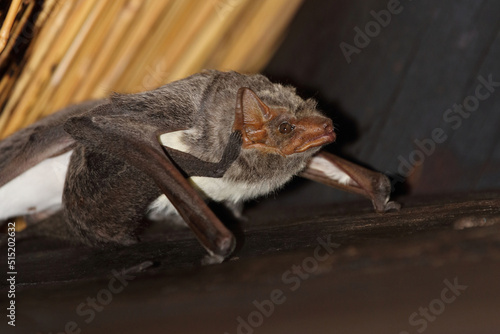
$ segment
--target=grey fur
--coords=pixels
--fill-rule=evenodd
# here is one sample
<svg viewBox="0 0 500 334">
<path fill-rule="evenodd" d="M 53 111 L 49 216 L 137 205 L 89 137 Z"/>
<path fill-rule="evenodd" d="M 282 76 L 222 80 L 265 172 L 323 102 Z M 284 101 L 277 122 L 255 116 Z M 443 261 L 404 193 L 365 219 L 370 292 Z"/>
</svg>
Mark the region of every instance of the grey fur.
<svg viewBox="0 0 500 334">
<path fill-rule="evenodd" d="M 144 219 L 149 204 L 162 193 L 151 179 L 140 170 L 109 154 L 105 149 L 92 147 L 83 142 L 76 142 L 62 129 L 67 120 L 74 116 L 91 114 L 94 119 L 99 118 L 99 108 L 110 104 L 115 111 L 114 126 L 129 125 L 135 122 L 141 125 L 132 131 L 158 134 L 185 129 L 194 129 L 181 138 L 190 148 L 190 154 L 204 161 L 216 162 L 223 156 L 232 131 L 236 98 L 239 87 L 247 87 L 253 90 L 265 104 L 271 107 L 281 107 L 298 116 L 320 115 L 313 100 L 304 100 L 297 96 L 294 88 L 270 82 L 267 78 L 261 75 L 245 75 L 234 72 L 205 71 L 153 90 L 135 94 L 113 94 L 109 99 L 90 102 L 65 109 L 0 142 L 0 155 L 8 158 L 0 162 L 0 176 L 16 162 L 18 175 L 40 161 L 35 158 L 24 158 L 20 160 L 16 156 L 26 157 L 23 150 L 43 147 L 43 150 L 57 155 L 70 148 L 74 149 L 66 178 L 63 199 L 64 215 L 70 228 L 81 240 L 90 245 L 117 244 L 130 244 L 137 241 L 139 233 L 145 226 Z M 242 183 L 257 189 L 255 195 L 265 194 L 278 188 L 303 169 L 313 154 L 318 151 L 320 147 L 287 156 L 267 154 L 255 149 L 242 150 L 239 156 L 222 177 L 224 181 Z M 34 145 L 30 139 L 34 136 L 42 136 Z"/>
</svg>

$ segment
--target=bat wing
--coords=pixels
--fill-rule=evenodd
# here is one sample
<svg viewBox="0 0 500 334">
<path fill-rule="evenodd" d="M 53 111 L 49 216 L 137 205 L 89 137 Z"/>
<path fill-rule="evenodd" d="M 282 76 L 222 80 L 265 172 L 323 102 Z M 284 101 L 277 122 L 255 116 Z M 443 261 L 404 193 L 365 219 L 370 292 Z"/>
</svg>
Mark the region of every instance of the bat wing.
<svg viewBox="0 0 500 334">
<path fill-rule="evenodd" d="M 102 102 L 100 101 L 91 101 L 89 102 L 67 108 L 57 113 L 47 117 L 31 126 L 17 132 L 4 140 L 0 141 L 0 187 L 1 187 L 21 174 L 46 159 L 60 155 L 72 149 L 76 141 L 67 133 L 63 130 L 63 124 L 69 117 L 83 113 Z"/>
<path fill-rule="evenodd" d="M 0 167 L 0 187 L 1 187 L 21 174 L 46 159 L 52 157 L 59 155 L 71 149 L 75 141 L 65 132 L 61 126 L 42 128 L 35 126 L 20 131 L 8 138 L 0 142 L 0 154 L 1 158 Z"/>
<path fill-rule="evenodd" d="M 159 128 L 155 121 L 135 114 L 125 115 L 121 112 L 118 116 L 110 103 L 96 107 L 91 113 L 82 116 L 70 118 L 65 124 L 64 129 L 79 142 L 114 156 L 139 169 L 152 178 L 161 191 L 165 194 L 195 234 L 200 242 L 211 255 L 221 260 L 228 256 L 234 249 L 235 241 L 233 236 L 207 206 L 201 197 L 192 187 L 176 165 L 185 170 L 187 175 L 198 174 L 213 176 L 219 176 L 238 157 L 242 139 L 237 135 L 232 135 L 231 143 L 228 147 L 224 156 L 218 164 L 205 163 L 194 157 L 181 152 L 174 152 L 175 163 L 167 156 L 158 140 L 158 134 L 169 130 Z M 215 172 L 203 172 L 214 167 Z"/>
<path fill-rule="evenodd" d="M 389 201 L 391 190 L 391 185 L 389 179 L 383 174 L 369 170 L 358 165 L 352 163 L 332 154 L 321 152 L 312 158 L 306 168 L 300 175 L 301 176 L 327 185 L 342 190 L 359 194 L 366 197 L 371 200 L 374 207 L 377 212 L 384 212 L 390 210 L 399 210 L 400 206 L 397 202 Z"/>
</svg>

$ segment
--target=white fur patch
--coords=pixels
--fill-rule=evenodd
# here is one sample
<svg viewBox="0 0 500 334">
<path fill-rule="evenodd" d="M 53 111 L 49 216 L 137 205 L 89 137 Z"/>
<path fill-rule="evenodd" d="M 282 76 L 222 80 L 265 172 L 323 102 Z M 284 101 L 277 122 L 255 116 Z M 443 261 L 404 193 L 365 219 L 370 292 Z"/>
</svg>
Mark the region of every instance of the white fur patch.
<svg viewBox="0 0 500 334">
<path fill-rule="evenodd" d="M 164 146 L 166 146 L 170 148 L 187 153 L 190 153 L 189 147 L 182 141 L 182 137 L 187 133 L 194 130 L 188 129 L 190 130 L 183 130 L 172 132 L 165 133 L 159 136 L 160 143 Z"/>
<path fill-rule="evenodd" d="M 268 193 L 272 190 L 269 184 L 265 182 L 258 184 L 251 185 L 243 183 L 227 181 L 221 178 L 197 177 L 191 177 L 189 180 L 202 196 L 209 198 L 215 201 L 229 201 L 234 203 L 254 198 Z M 162 195 L 148 206 L 148 218 L 155 220 L 159 220 L 167 218 L 169 215 L 177 213 L 175 207 L 173 206 L 165 195 Z"/>
<path fill-rule="evenodd" d="M 217 201 L 222 201 L 239 202 L 260 196 L 269 193 L 272 189 L 268 183 L 264 182 L 257 184 L 251 184 L 240 182 L 233 182 L 225 180 L 222 178 L 196 177 L 191 177 L 190 179 L 195 187 L 207 197 Z"/>
<path fill-rule="evenodd" d="M 338 168 L 329 161 L 320 156 L 316 156 L 311 159 L 309 166 L 313 169 L 320 171 L 330 178 L 337 181 L 342 184 L 349 184 L 351 181 L 354 182 L 349 175 L 344 172 Z"/>
<path fill-rule="evenodd" d="M 223 201 L 238 202 L 246 200 L 269 193 L 272 189 L 268 183 L 263 182 L 259 184 L 250 185 L 246 183 L 242 183 L 228 181 L 221 178 L 197 177 L 192 177 L 188 179 L 193 185 L 204 197 L 209 198 L 215 201 Z M 175 208 L 165 195 L 161 195 L 148 206 L 148 216 L 150 219 L 157 220 L 163 219 L 170 215 L 177 213 Z M 171 132 L 160 135 L 159 139 L 162 145 L 190 154 L 189 147 L 183 142 L 182 138 L 185 134 L 196 135 L 193 129 Z"/>
<path fill-rule="evenodd" d="M 155 221 L 162 220 L 166 218 L 171 215 L 179 215 L 176 209 L 166 196 L 163 194 L 160 196 L 148 206 L 147 212 L 148 218 Z"/>
<path fill-rule="evenodd" d="M 62 196 L 66 174 L 68 169 L 69 162 L 72 151 L 70 151 L 50 159 L 46 159 L 9 182 L 0 188 L 0 219 L 42 212 L 47 210 L 56 211 L 62 207 Z"/>
</svg>

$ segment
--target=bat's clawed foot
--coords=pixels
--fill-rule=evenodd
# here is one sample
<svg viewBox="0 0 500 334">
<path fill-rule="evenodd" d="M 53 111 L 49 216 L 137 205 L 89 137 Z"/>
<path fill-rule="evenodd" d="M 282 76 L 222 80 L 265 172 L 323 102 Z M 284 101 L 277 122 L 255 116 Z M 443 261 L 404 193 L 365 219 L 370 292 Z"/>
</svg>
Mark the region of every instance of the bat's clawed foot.
<svg viewBox="0 0 500 334">
<path fill-rule="evenodd" d="M 236 246 L 236 240 L 232 234 L 228 230 L 227 232 L 228 234 L 210 238 L 210 246 L 205 248 L 209 254 L 204 257 L 201 262 L 202 265 L 217 264 L 221 263 L 232 254 Z"/>
<path fill-rule="evenodd" d="M 386 203 L 384 207 L 384 212 L 393 211 L 399 211 L 401 207 L 401 204 L 395 201 L 390 201 Z"/>
<path fill-rule="evenodd" d="M 399 211 L 401 207 L 400 203 L 393 201 L 387 201 L 389 197 L 387 197 L 382 200 L 378 197 L 373 197 L 372 202 L 374 208 L 377 213 L 383 213 L 391 211 Z"/>
<path fill-rule="evenodd" d="M 225 259 L 226 258 L 220 255 L 213 254 L 204 256 L 200 263 L 205 266 L 206 265 L 218 264 L 222 263 Z"/>
<path fill-rule="evenodd" d="M 229 235 L 219 237 L 217 241 L 216 240 L 217 249 L 215 253 L 219 256 L 226 258 L 230 256 L 233 252 L 236 246 L 236 242 L 235 238 L 232 234 L 228 231 Z"/>
<path fill-rule="evenodd" d="M 375 178 L 373 186 L 374 192 L 370 196 L 372 199 L 372 203 L 376 211 L 377 212 L 382 213 L 390 211 L 400 211 L 401 205 L 397 202 L 393 201 L 389 201 L 391 190 L 391 184 L 389 179 L 386 175 L 378 173 L 378 178 Z"/>
</svg>

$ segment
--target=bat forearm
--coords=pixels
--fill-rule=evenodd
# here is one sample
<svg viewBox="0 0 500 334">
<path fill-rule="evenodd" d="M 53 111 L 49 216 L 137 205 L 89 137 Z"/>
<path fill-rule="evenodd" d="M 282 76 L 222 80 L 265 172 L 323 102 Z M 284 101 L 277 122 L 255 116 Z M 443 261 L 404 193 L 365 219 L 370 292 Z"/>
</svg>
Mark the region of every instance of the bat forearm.
<svg viewBox="0 0 500 334">
<path fill-rule="evenodd" d="M 327 185 L 336 188 L 361 195 L 371 200 L 374 207 L 377 212 L 384 212 L 390 210 L 398 210 L 400 206 L 397 202 L 389 201 L 391 190 L 391 185 L 389 179 L 384 175 L 380 173 L 372 171 L 329 153 L 323 152 L 313 157 L 304 171 L 299 175 L 301 176 Z"/>
<path fill-rule="evenodd" d="M 137 124 L 129 123 L 119 126 L 103 116 L 91 117 L 84 116 L 72 118 L 65 124 L 65 128 L 74 138 L 83 143 L 98 150 L 112 155 L 135 167 L 151 177 L 160 189 L 168 198 L 195 234 L 200 242 L 210 254 L 224 258 L 230 255 L 236 246 L 234 237 L 207 206 L 200 196 L 192 187 L 187 180 L 173 164 L 165 154 L 156 139 L 153 132 L 149 133 L 136 133 L 133 129 L 137 128 Z"/>
</svg>

